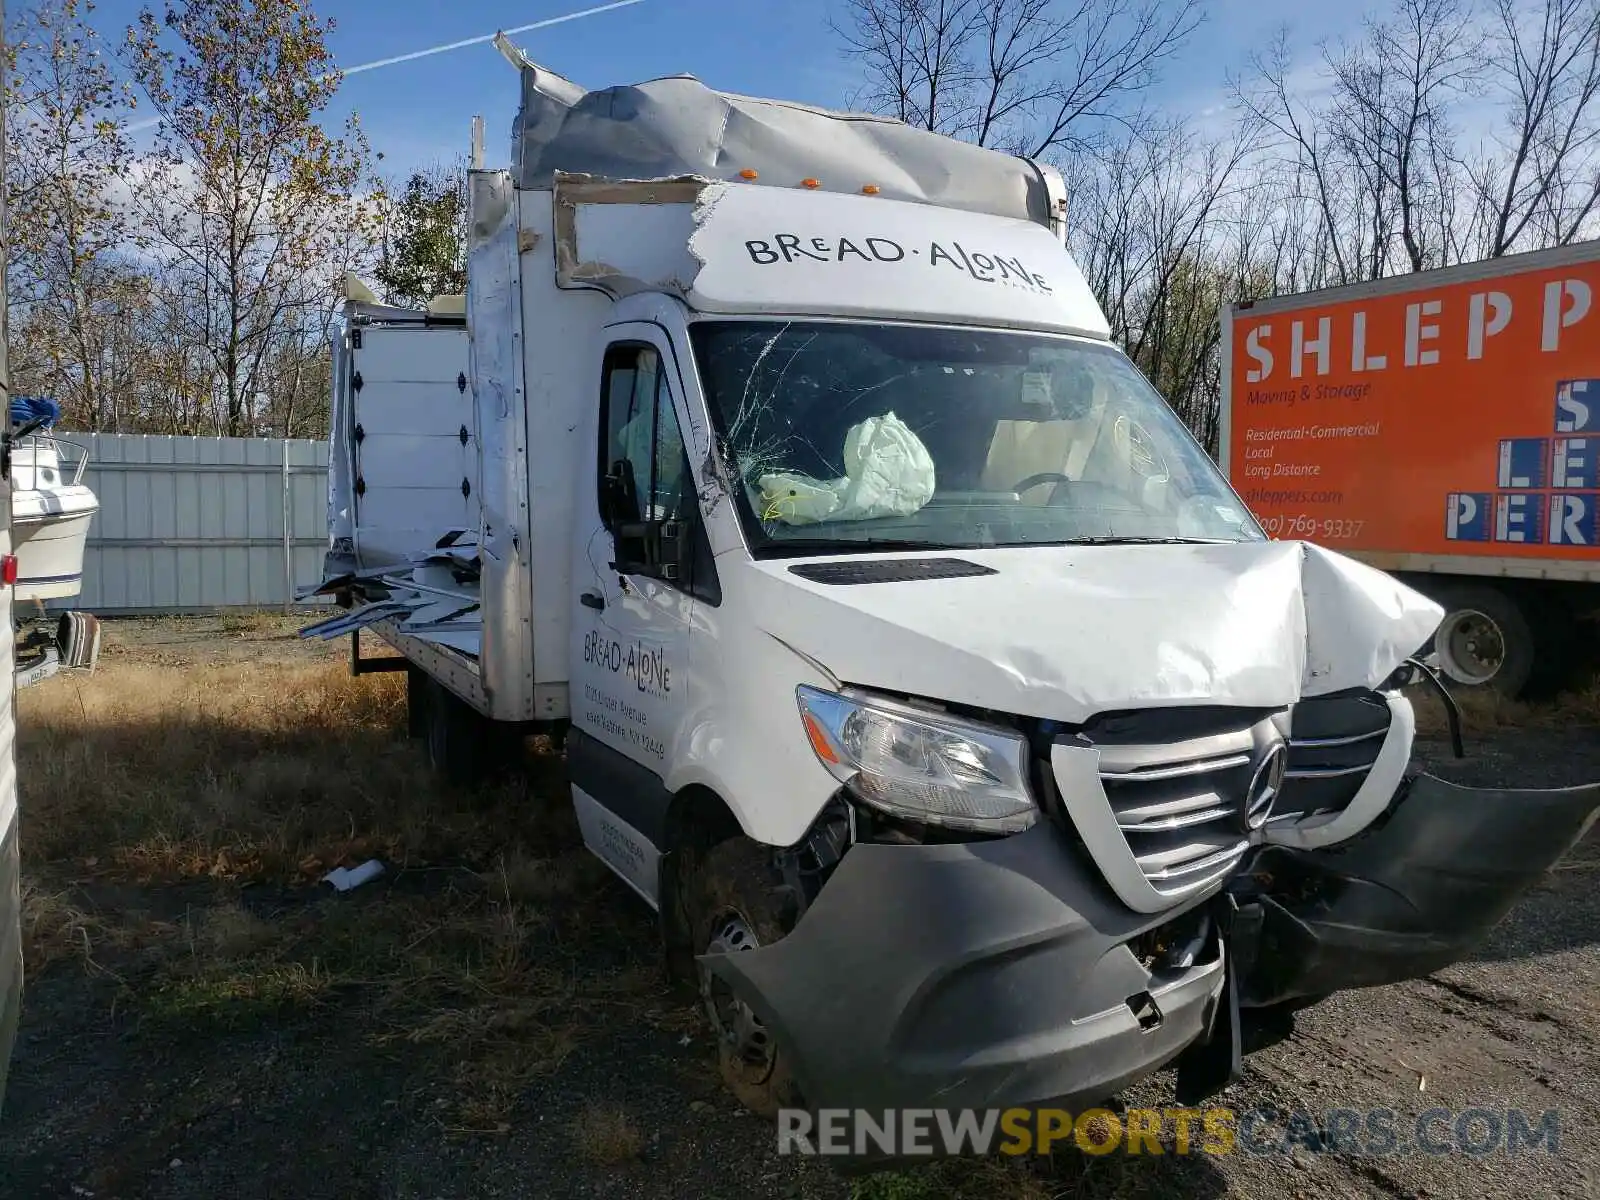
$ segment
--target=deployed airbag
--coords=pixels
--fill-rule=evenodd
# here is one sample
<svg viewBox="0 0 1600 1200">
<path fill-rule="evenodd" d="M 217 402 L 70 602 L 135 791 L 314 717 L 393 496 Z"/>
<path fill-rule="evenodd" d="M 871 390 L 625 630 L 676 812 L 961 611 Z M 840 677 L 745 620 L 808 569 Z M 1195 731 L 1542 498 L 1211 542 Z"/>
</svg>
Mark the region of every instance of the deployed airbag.
<svg viewBox="0 0 1600 1200">
<path fill-rule="evenodd" d="M 925 445 L 893 412 L 867 419 L 848 430 L 844 448 L 845 477 L 823 482 L 798 473 L 776 472 L 760 476 L 762 519 L 796 526 L 826 521 L 855 521 L 913 514 L 930 501 L 935 487 L 935 467 Z"/>
</svg>

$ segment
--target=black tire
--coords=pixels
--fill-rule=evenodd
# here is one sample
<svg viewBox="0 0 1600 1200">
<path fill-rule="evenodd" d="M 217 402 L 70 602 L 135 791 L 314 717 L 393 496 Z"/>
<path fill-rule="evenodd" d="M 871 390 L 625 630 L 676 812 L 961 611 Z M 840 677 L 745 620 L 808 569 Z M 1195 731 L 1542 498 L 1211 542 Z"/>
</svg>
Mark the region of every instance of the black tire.
<svg viewBox="0 0 1600 1200">
<path fill-rule="evenodd" d="M 1433 589 L 1434 598 L 1447 610 L 1433 641 L 1444 674 L 1455 687 L 1471 690 L 1492 690 L 1513 699 L 1522 695 L 1535 675 L 1539 656 L 1532 626 L 1522 604 L 1502 590 L 1487 585 L 1461 584 Z"/>
<path fill-rule="evenodd" d="M 1529 611 L 1537 646 L 1532 676 L 1522 694 L 1529 699 L 1550 698 L 1580 681 L 1593 670 L 1592 647 L 1584 643 L 1584 627 L 1570 605 L 1570 596 L 1559 592 L 1551 592 L 1542 596 L 1539 606 Z"/>
<path fill-rule="evenodd" d="M 436 680 L 428 677 L 425 686 L 426 746 L 429 765 L 450 783 L 471 786 L 484 778 L 487 755 L 482 752 L 486 722 L 470 707 Z"/>
<path fill-rule="evenodd" d="M 793 925 L 794 917 L 768 851 L 742 835 L 714 846 L 700 860 L 694 877 L 688 884 L 687 909 L 694 953 L 751 948 L 779 941 Z M 697 964 L 702 1010 L 717 1045 L 719 1071 L 726 1087 L 748 1111 L 773 1120 L 780 1109 L 804 1106 L 790 1069 L 788 1056 L 765 1027 L 733 999 L 727 987 Z M 739 1009 L 753 1026 L 742 1045 L 733 1040 L 732 1027 L 740 1022 L 730 1012 Z M 746 944 L 731 944 L 727 932 L 731 922 L 741 922 L 748 935 L 733 939 Z"/>
<path fill-rule="evenodd" d="M 430 681 L 428 676 L 414 665 L 408 665 L 406 669 L 407 683 L 407 736 L 414 739 L 421 739 L 428 735 L 428 689 Z"/>
</svg>

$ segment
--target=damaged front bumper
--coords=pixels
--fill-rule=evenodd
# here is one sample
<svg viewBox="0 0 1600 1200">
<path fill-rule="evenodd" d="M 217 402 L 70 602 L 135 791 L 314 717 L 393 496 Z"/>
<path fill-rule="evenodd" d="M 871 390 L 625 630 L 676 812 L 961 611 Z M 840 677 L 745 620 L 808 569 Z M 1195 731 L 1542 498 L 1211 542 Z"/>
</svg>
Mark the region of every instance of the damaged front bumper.
<svg viewBox="0 0 1600 1200">
<path fill-rule="evenodd" d="M 1200 903 L 1217 918 L 1198 923 L 1195 906 L 1150 917 L 1117 903 L 1073 840 L 1049 823 L 1001 840 L 952 845 L 857 845 L 850 850 L 792 932 L 776 944 L 702 960 L 757 1012 L 784 1047 L 809 1108 L 988 1109 L 1052 1104 L 1075 1110 L 1098 1103 L 1181 1057 L 1225 1064 L 1197 1071 L 1198 1090 L 1178 1073 L 1186 1104 L 1224 1085 L 1238 1070 L 1242 1022 L 1248 1039 L 1252 1015 L 1293 1009 L 1340 990 L 1420 977 L 1461 958 L 1583 834 L 1600 813 L 1600 785 L 1556 791 L 1472 790 L 1424 774 L 1406 781 L 1385 814 L 1356 839 L 1322 851 L 1267 847 L 1229 889 Z M 1203 930 L 1184 958 L 1161 960 L 1148 951 L 1163 929 Z"/>
<path fill-rule="evenodd" d="M 1340 990 L 1383 985 L 1429 974 L 1467 955 L 1524 893 L 1585 835 L 1600 813 L 1600 784 L 1552 791 L 1466 788 L 1423 773 L 1407 780 L 1387 812 L 1357 837 L 1317 852 L 1266 848 L 1235 892 L 1240 908 L 1230 942 L 1243 1006 L 1253 1008 L 1313 1000 Z"/>
<path fill-rule="evenodd" d="M 1174 916 L 1133 914 L 1113 898 L 1082 853 L 1055 826 L 1042 823 L 1023 833 L 993 841 L 948 845 L 857 845 L 851 848 L 792 932 L 777 944 L 702 960 L 754 1009 L 785 1048 L 808 1106 L 822 1108 L 990 1108 L 1055 1103 L 1072 1106 L 1106 1098 L 1159 1068 L 1208 1029 L 1222 988 L 1222 956 L 1215 936 L 1202 940 L 1191 966 L 1165 971 L 1148 969 L 1128 944 Z"/>
</svg>

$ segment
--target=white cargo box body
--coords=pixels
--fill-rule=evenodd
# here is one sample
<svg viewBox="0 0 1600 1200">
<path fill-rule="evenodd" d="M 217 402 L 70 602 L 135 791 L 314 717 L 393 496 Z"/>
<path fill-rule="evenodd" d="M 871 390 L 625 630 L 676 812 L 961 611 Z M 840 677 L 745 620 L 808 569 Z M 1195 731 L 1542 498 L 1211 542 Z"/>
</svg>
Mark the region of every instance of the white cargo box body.
<svg viewBox="0 0 1600 1200">
<path fill-rule="evenodd" d="M 905 320 L 943 320 L 1042 327 L 1040 286 L 1014 268 L 998 288 L 968 261 L 928 262 L 928 246 L 891 246 L 898 234 L 954 243 L 989 229 L 1000 241 L 971 249 L 1054 264 L 1056 327 L 1104 338 L 1104 320 L 1060 240 L 1065 188 L 1054 169 L 883 119 L 716 92 L 687 76 L 589 92 L 532 65 L 524 68 L 511 171 L 472 174 L 468 310 L 482 443 L 485 576 L 484 640 L 513 644 L 517 632 L 511 594 L 488 595 L 489 563 L 517 551 L 489 531 L 515 528 L 531 556 L 531 627 L 522 648 L 532 659 L 534 710 L 540 718 L 568 716 L 568 646 L 574 607 L 571 535 L 579 471 L 589 471 L 578 432 L 582 409 L 599 401 L 601 355 L 620 299 L 641 292 L 675 296 L 696 314 L 873 314 Z M 808 254 L 784 255 L 776 236 L 804 232 Z M 711 455 L 709 430 L 687 429 L 691 455 Z M 829 240 L 830 262 L 821 264 L 811 240 Z M 774 254 L 752 253 L 749 243 L 766 238 Z"/>
</svg>

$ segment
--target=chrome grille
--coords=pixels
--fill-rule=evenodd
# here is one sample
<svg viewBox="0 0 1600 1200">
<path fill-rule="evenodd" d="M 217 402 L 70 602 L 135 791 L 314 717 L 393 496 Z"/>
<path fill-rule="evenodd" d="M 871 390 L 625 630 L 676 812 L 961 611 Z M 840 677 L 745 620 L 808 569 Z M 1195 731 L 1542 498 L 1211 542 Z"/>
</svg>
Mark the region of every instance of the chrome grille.
<svg viewBox="0 0 1600 1200">
<path fill-rule="evenodd" d="M 1183 891 L 1229 874 L 1250 844 L 1237 823 L 1258 748 L 1277 734 L 1270 718 L 1170 743 L 1098 744 L 1099 778 L 1117 825 L 1145 879 L 1160 892 Z"/>
<path fill-rule="evenodd" d="M 1375 692 L 1308 700 L 1279 711 L 1205 708 L 1112 713 L 1075 733 L 1057 736 L 1050 756 L 1061 800 L 1061 811 L 1119 897 L 1136 911 L 1155 912 L 1219 884 L 1238 870 L 1255 842 L 1339 836 L 1340 815 L 1349 810 L 1389 737 L 1390 702 Z M 1247 801 L 1260 794 L 1251 787 L 1275 746 L 1287 743 L 1287 766 L 1263 828 L 1247 818 Z"/>
<path fill-rule="evenodd" d="M 1304 700 L 1294 707 L 1289 748 L 1290 757 L 1288 777 L 1273 819 L 1283 821 L 1342 811 L 1349 805 L 1374 765 L 1390 729 L 1391 713 L 1387 702 L 1374 692 Z"/>
</svg>

